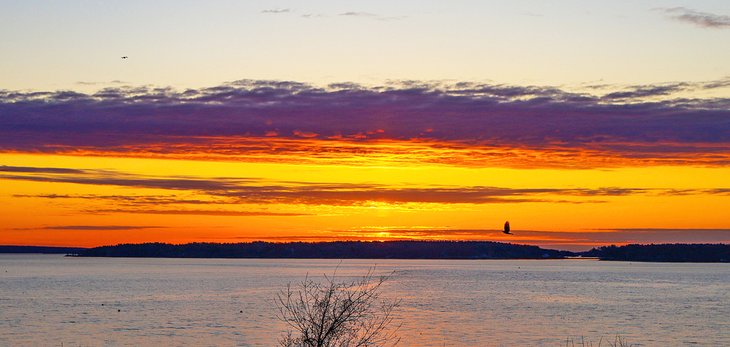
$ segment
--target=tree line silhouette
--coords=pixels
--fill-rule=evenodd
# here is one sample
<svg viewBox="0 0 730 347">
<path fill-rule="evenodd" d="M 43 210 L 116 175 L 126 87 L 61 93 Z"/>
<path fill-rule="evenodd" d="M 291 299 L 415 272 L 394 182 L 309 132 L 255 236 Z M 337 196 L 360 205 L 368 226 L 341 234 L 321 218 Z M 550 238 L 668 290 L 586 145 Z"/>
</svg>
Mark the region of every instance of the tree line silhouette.
<svg viewBox="0 0 730 347">
<path fill-rule="evenodd" d="M 485 241 L 387 241 L 381 242 L 359 241 L 311 242 L 296 242 L 280 243 L 257 241 L 245 243 L 193 243 L 178 245 L 160 243 L 124 244 L 91 248 L 47 247 L 33 246 L 0 246 L 0 253 L 54 253 L 85 257 L 157 257 L 180 258 L 284 258 L 377 259 L 560 259 L 568 257 L 594 257 L 601 260 L 616 261 L 673 262 L 730 262 L 730 244 L 634 244 L 619 246 L 612 245 L 594 248 L 588 251 L 576 252 L 545 249 L 535 246 Z"/>
<path fill-rule="evenodd" d="M 618 246 L 613 245 L 596 248 L 581 254 L 585 256 L 597 257 L 602 260 L 623 261 L 666 262 L 730 262 L 730 244 L 651 244 L 647 245 L 631 244 L 630 245 Z"/>
<path fill-rule="evenodd" d="M 125 244 L 92 248 L 77 253 L 77 256 L 130 257 L 213 258 L 330 258 L 341 259 L 345 258 L 426 259 L 558 259 L 574 254 L 570 252 L 544 249 L 536 246 L 520 245 L 494 242 L 472 241 L 396 241 L 378 242 L 356 241 L 336 241 L 334 242 L 295 242 L 283 243 L 261 242 L 239 243 L 194 243 L 175 245 L 161 243 Z"/>
</svg>

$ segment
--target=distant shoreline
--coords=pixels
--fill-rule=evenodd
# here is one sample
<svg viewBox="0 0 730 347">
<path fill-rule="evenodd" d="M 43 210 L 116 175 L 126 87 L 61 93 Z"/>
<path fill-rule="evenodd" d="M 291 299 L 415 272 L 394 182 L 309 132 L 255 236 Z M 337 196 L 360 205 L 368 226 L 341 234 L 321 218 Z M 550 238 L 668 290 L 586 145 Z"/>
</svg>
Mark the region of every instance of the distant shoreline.
<svg viewBox="0 0 730 347">
<path fill-rule="evenodd" d="M 24 246 L 4 245 L 0 245 L 0 254 L 72 254 L 86 250 L 89 248 L 77 247 L 65 247 L 43 246 Z"/>
<path fill-rule="evenodd" d="M 561 259 L 575 254 L 573 252 L 545 249 L 535 246 L 520 245 L 485 241 L 389 241 L 381 242 L 359 241 L 309 242 L 271 243 L 273 242 L 258 242 L 223 244 L 219 243 L 195 243 L 175 245 L 161 243 L 129 244 L 91 248 L 79 252 L 75 255 L 83 257 L 93 256 L 114 257 L 155 257 L 178 258 L 272 258 L 331 259 Z"/>
<path fill-rule="evenodd" d="M 310 259 L 502 259 L 557 259 L 656 262 L 684 262 L 725 263 L 730 262 L 730 244 L 664 244 L 609 246 L 601 247 L 582 252 L 561 251 L 526 245 L 485 241 L 385 241 L 381 242 L 365 241 L 301 242 L 278 243 L 257 241 L 244 243 L 193 243 L 177 245 L 161 243 L 123 244 L 90 248 L 63 247 L 15 246 L 0 246 L 0 253 L 25 253 L 64 254 L 77 257 L 126 257 L 149 258 L 209 258 Z"/>
</svg>

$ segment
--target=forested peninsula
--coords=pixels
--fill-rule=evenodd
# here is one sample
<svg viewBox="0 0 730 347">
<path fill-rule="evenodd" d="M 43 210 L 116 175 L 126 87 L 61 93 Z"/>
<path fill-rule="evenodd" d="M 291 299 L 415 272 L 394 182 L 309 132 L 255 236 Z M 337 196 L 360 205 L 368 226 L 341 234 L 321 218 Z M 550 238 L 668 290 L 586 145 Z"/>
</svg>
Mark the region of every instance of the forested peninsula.
<svg viewBox="0 0 730 347">
<path fill-rule="evenodd" d="M 295 242 L 283 243 L 261 242 L 239 243 L 194 243 L 178 245 L 159 243 L 133 244 L 125 244 L 92 248 L 75 253 L 79 256 L 96 257 L 158 257 L 181 258 L 300 258 L 363 259 L 560 259 L 574 254 L 572 252 L 544 249 L 534 246 L 482 241 L 398 241 L 376 242 L 352 241 L 336 241 L 334 242 Z"/>
<path fill-rule="evenodd" d="M 124 244 L 83 249 L 70 255 L 86 257 L 157 257 L 180 258 L 312 258 L 335 259 L 561 259 L 575 257 L 587 257 L 610 261 L 679 262 L 730 262 L 730 244 L 663 244 L 612 246 L 599 247 L 583 252 L 575 252 L 546 249 L 534 246 L 484 241 L 396 241 L 374 242 L 355 241 L 274 243 L 257 241 L 246 243 L 193 243 L 177 245 L 160 243 Z"/>
</svg>

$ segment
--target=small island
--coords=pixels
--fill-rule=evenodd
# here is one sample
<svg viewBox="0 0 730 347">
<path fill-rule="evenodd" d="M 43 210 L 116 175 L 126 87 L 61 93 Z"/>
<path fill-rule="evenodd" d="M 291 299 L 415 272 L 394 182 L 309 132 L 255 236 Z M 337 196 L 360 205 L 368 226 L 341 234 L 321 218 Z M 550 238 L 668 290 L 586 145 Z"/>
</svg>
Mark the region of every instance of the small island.
<svg viewBox="0 0 730 347">
<path fill-rule="evenodd" d="M 730 244 L 651 244 L 647 245 L 631 244 L 630 245 L 618 246 L 613 245 L 596 248 L 586 252 L 581 253 L 582 256 L 599 258 L 600 260 L 617 261 L 660 262 L 730 262 Z"/>
</svg>

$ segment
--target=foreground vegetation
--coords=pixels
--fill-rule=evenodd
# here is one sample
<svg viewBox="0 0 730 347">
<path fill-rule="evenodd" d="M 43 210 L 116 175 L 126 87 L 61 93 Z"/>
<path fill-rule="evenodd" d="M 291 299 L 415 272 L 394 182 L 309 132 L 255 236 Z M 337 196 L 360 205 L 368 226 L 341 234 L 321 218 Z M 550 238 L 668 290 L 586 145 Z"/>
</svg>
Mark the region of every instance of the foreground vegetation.
<svg viewBox="0 0 730 347">
<path fill-rule="evenodd" d="M 634 344 L 630 344 L 626 339 L 621 336 L 617 336 L 612 340 L 600 338 L 597 344 L 590 340 L 586 340 L 584 337 L 580 337 L 580 339 L 576 339 L 568 338 L 565 343 L 565 347 L 600 347 L 604 346 L 613 347 L 633 347 L 638 345 Z"/>
<path fill-rule="evenodd" d="M 298 288 L 292 288 L 291 284 L 277 295 L 278 318 L 290 327 L 280 340 L 280 345 L 284 347 L 347 347 L 382 346 L 395 346 L 399 340 L 396 334 L 398 326 L 392 326 L 394 317 L 393 312 L 400 305 L 400 300 L 389 300 L 381 297 L 381 287 L 389 276 L 373 276 L 372 270 L 361 278 L 350 282 L 337 281 L 334 275 L 332 277 L 326 276 L 324 282 L 317 282 L 308 277 L 299 284 Z"/>
</svg>

